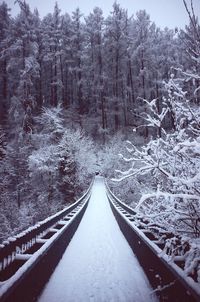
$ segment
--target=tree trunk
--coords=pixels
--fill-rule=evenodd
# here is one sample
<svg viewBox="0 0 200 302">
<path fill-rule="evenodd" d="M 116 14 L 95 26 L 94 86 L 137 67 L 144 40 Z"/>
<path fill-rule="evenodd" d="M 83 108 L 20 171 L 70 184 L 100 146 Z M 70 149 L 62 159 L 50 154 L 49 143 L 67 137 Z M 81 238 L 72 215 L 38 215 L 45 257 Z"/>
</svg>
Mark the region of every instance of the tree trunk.
<svg viewBox="0 0 200 302">
<path fill-rule="evenodd" d="M 56 107 L 58 104 L 58 98 L 57 83 L 57 59 L 55 55 L 55 60 L 54 75 L 54 87 L 53 85 L 54 89 L 54 96 L 53 105 Z"/>
<path fill-rule="evenodd" d="M 60 60 L 60 66 L 61 80 L 62 86 L 61 90 L 62 98 L 62 103 L 65 108 L 67 107 L 66 105 L 65 94 L 65 90 L 64 79 L 63 66 L 62 59 L 61 55 L 59 56 Z"/>
<path fill-rule="evenodd" d="M 142 49 L 141 62 L 142 76 L 142 84 L 143 94 L 143 98 L 146 99 L 145 82 L 144 67 L 144 52 Z"/>
<path fill-rule="evenodd" d="M 117 48 L 117 51 L 115 61 L 115 84 L 114 101 L 114 107 L 115 109 L 114 114 L 115 130 L 118 130 L 119 126 L 119 112 L 118 99 L 119 95 L 118 88 L 119 72 L 119 51 Z"/>
<path fill-rule="evenodd" d="M 7 64 L 6 59 L 3 63 L 3 99 L 7 99 L 7 74 L 6 67 L 7 69 Z"/>
</svg>

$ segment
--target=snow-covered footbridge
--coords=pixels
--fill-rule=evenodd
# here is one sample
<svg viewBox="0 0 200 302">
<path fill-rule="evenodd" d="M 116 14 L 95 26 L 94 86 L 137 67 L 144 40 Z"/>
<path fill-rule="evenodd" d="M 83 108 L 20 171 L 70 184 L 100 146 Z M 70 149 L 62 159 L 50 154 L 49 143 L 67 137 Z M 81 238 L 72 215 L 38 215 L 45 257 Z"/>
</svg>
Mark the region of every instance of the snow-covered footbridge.
<svg viewBox="0 0 200 302">
<path fill-rule="evenodd" d="M 70 207 L 65 209 L 15 237 L 11 238 L 0 247 L 0 301 L 19 302 L 28 301 L 49 302 L 85 302 L 89 301 L 100 302 L 114 301 L 118 302 L 183 301 L 199 301 L 200 291 L 195 281 L 184 277 L 181 267 L 169 261 L 168 257 L 162 250 L 163 244 L 156 239 L 152 232 L 145 228 L 145 221 L 135 222 L 135 212 L 116 198 L 105 185 L 103 177 L 97 176 L 89 189 L 82 198 Z"/>
</svg>

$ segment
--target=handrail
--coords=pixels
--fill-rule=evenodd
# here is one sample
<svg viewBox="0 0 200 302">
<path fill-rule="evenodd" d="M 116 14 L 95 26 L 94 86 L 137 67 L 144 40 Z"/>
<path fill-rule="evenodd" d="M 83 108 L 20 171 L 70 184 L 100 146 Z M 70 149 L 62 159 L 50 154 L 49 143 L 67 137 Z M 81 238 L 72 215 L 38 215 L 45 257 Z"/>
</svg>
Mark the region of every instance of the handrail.
<svg viewBox="0 0 200 302">
<path fill-rule="evenodd" d="M 125 210 L 130 211 L 128 212 L 134 215 L 136 215 L 136 212 L 130 207 L 126 204 L 121 201 L 110 189 L 108 185 L 107 181 L 105 178 L 105 183 L 107 191 L 114 199 L 118 204 L 120 204 L 121 207 Z"/>
<path fill-rule="evenodd" d="M 172 233 L 167 231 L 164 226 L 159 226 L 154 223 L 155 224 L 151 225 L 148 224 L 149 222 L 147 218 L 139 217 L 138 213 L 131 207 L 127 205 L 127 204 L 123 202 L 113 193 L 109 187 L 107 180 L 105 178 L 105 183 L 108 195 L 109 194 L 114 200 L 117 204 L 121 206 L 121 207 L 135 218 L 135 221 L 137 218 L 137 222 L 144 226 L 146 225 L 148 228 L 152 226 L 152 227 L 156 228 L 162 228 L 164 234 L 165 232 L 167 239 L 176 236 Z"/>
<path fill-rule="evenodd" d="M 39 222 L 18 234 L 12 237 L 10 237 L 0 245 L 0 272 L 3 270 L 15 260 L 17 254 L 24 253 L 28 249 L 34 245 L 38 237 L 64 217 L 73 211 L 89 194 L 91 190 L 92 186 L 94 180 L 92 180 L 91 184 L 85 193 L 76 202 L 53 215 Z"/>
<path fill-rule="evenodd" d="M 165 236 L 164 236 L 158 232 L 156 234 L 161 236 L 161 241 L 158 235 L 156 239 L 155 234 L 148 226 L 148 220 L 142 220 L 142 217 L 138 217 L 137 213 L 135 211 L 118 199 L 110 189 L 106 180 L 105 181 L 107 192 L 107 196 L 114 214 L 119 224 L 119 225 L 133 250 L 136 254 L 141 262 L 148 267 L 147 270 L 149 273 L 149 262 L 153 262 L 155 266 L 157 265 L 159 275 L 161 276 L 163 272 L 163 279 L 168 280 L 176 280 L 176 285 L 179 284 L 178 286 L 182 289 L 181 293 L 176 293 L 182 295 L 185 299 L 184 292 L 185 289 L 185 296 L 189 292 L 191 296 L 189 296 L 190 301 L 200 301 L 200 289 L 198 283 L 191 277 L 186 277 L 183 270 L 183 265 L 184 257 L 174 257 L 174 262 L 167 248 L 167 239 L 173 237 L 177 238 L 177 241 L 180 241 L 180 237 L 170 232 L 169 235 L 164 227 L 163 228 Z M 155 269 L 153 274 L 150 274 L 152 278 L 154 286 L 156 282 L 155 279 L 156 269 Z M 149 258 L 147 262 L 144 258 L 145 250 L 149 250 L 146 252 Z M 189 251 L 187 246 L 185 251 L 185 247 L 183 247 L 183 252 Z M 165 278 L 169 271 L 169 279 Z M 183 301 L 182 299 L 178 300 L 178 295 L 175 301 Z M 154 224 L 152 229 L 156 229 L 156 224 Z M 180 261 L 180 266 L 178 265 Z M 181 261 L 178 260 L 181 258 Z"/>
<path fill-rule="evenodd" d="M 0 302 L 21 301 L 19 302 L 35 301 L 40 294 L 66 249 L 78 227 L 88 205 L 92 190 L 93 180 L 85 194 L 76 202 L 69 207 L 62 210 L 41 222 L 41 225 L 48 228 L 44 230 L 39 227 L 40 231 L 37 230 L 37 235 L 33 239 L 31 231 L 30 241 L 26 245 L 27 250 L 23 250 L 17 251 L 14 238 L 12 242 L 9 242 L 8 246 L 13 243 L 15 254 L 14 256 L 7 253 L 6 258 L 8 265 L 4 270 L 0 272 L 1 279 L 0 280 Z M 12 257 L 15 259 L 11 263 Z M 3 266 L 4 264 L 4 259 L 3 260 Z"/>
</svg>

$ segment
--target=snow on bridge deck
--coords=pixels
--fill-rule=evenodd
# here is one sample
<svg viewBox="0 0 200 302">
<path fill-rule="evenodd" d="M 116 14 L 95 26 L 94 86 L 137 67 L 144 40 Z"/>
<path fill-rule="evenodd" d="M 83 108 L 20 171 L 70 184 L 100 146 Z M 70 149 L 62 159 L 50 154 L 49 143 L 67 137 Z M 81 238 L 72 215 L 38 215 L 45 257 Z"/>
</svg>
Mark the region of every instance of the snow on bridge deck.
<svg viewBox="0 0 200 302">
<path fill-rule="evenodd" d="M 92 191 L 92 195 L 85 213 L 77 230 L 63 256 L 46 286 L 38 301 L 41 302 L 120 302 L 148 302 L 157 300 L 152 294 L 152 289 L 141 267 L 123 235 L 120 230 L 111 210 L 107 197 L 103 178 L 98 176 L 95 180 Z"/>
</svg>

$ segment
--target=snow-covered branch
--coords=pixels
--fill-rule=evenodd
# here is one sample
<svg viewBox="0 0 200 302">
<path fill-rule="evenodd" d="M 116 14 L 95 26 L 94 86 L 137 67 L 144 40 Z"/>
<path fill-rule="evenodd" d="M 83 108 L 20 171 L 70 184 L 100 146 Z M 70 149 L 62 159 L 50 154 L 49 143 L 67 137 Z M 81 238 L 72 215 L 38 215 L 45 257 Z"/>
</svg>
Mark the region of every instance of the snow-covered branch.
<svg viewBox="0 0 200 302">
<path fill-rule="evenodd" d="M 166 201 L 170 199 L 176 200 L 177 198 L 183 200 L 183 201 L 188 200 L 198 200 L 196 201 L 200 202 L 200 197 L 199 195 L 191 194 L 181 193 L 173 194 L 168 192 L 164 192 L 158 191 L 157 192 L 146 194 L 143 195 L 135 208 L 136 211 L 137 209 L 137 212 L 145 201 L 151 198 L 153 198 L 160 199 L 158 198 L 163 197 Z"/>
</svg>

